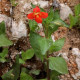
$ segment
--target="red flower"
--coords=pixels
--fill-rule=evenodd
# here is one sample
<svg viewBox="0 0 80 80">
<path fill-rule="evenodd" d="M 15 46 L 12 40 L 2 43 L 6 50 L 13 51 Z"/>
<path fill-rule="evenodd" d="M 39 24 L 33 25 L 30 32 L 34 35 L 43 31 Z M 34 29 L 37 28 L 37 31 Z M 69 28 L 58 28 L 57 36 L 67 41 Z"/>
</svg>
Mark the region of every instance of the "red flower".
<svg viewBox="0 0 80 80">
<path fill-rule="evenodd" d="M 36 8 L 34 8 L 32 13 L 28 14 L 27 18 L 28 16 L 28 19 L 33 19 L 38 23 L 42 23 L 42 18 L 47 18 L 48 17 L 48 13 L 44 12 L 41 12 L 39 7 L 37 5 Z"/>
</svg>

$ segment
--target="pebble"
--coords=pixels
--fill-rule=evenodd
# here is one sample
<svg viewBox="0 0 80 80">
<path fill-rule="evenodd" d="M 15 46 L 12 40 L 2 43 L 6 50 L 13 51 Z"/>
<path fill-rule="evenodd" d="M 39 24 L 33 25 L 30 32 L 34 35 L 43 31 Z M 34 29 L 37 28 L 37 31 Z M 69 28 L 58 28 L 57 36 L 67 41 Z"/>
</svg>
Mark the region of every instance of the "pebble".
<svg viewBox="0 0 80 80">
<path fill-rule="evenodd" d="M 62 3 L 60 5 L 60 17 L 62 20 L 66 20 L 69 16 L 69 14 L 72 14 L 73 16 L 73 13 L 70 7 L 69 6 Z"/>
<path fill-rule="evenodd" d="M 48 1 L 38 1 L 38 3 L 42 9 L 43 8 L 50 6 L 49 5 Z"/>
</svg>

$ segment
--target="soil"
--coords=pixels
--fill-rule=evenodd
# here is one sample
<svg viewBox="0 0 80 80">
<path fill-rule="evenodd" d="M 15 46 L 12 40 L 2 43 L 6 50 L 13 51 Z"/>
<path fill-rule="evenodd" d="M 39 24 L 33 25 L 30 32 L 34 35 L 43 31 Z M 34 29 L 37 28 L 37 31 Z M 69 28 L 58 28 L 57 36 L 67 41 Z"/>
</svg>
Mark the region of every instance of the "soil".
<svg viewBox="0 0 80 80">
<path fill-rule="evenodd" d="M 0 0 L 0 14 L 7 14 L 5 15 L 10 16 L 10 11 L 11 5 L 9 0 Z"/>
<path fill-rule="evenodd" d="M 69 74 L 63 75 L 60 76 L 60 79 L 63 80 L 75 80 L 72 75 L 72 74 L 76 75 L 74 74 L 78 73 L 79 69 L 78 71 L 78 66 L 76 62 L 76 56 L 72 54 L 72 49 L 74 48 L 78 48 L 80 51 L 80 28 L 79 30 L 76 26 L 72 29 L 70 29 L 63 27 L 61 27 L 54 33 L 55 39 L 56 40 L 60 38 L 65 37 L 66 39 L 65 44 L 62 50 L 58 52 L 53 54 L 52 56 L 56 56 L 60 53 L 66 53 L 68 58 L 68 61 L 66 60 L 68 66 Z M 15 58 L 17 51 L 18 53 L 22 50 L 25 51 L 31 47 L 29 41 L 29 37 L 23 37 L 18 40 L 13 42 L 16 44 L 9 47 L 9 54 L 8 59 L 9 57 L 12 61 L 11 62 L 12 66 L 15 60 Z M 43 78 L 47 77 L 46 76 L 46 72 L 44 72 L 43 68 L 44 66 L 42 62 L 34 56 L 31 60 L 27 61 L 26 64 L 22 65 L 22 66 L 27 68 L 30 69 L 40 69 L 41 71 L 40 75 L 37 76 L 33 75 L 36 79 Z M 23 3 L 22 5 L 18 5 L 12 10 L 14 11 L 13 18 L 17 21 L 21 19 L 23 19 L 24 22 L 26 20 L 27 21 L 25 16 L 29 13 L 26 13 L 31 11 L 32 10 L 28 9 L 27 8 L 26 12 L 25 11 L 21 12 L 20 8 L 18 8 L 23 6 Z M 10 14 L 11 5 L 9 0 L 0 0 L 0 14 L 4 14 L 8 16 L 12 16 Z M 80 3 L 80 0 L 58 0 L 61 2 L 59 3 L 64 3 L 71 7 L 72 11 L 74 7 L 74 6 Z M 2 76 L 2 74 L 6 73 L 10 68 L 10 63 L 0 63 L 0 76 Z M 80 77 L 76 79 L 76 80 L 80 80 Z M 51 1 L 50 2 L 51 4 Z"/>
<path fill-rule="evenodd" d="M 68 29 L 63 27 L 60 27 L 57 32 L 55 32 L 54 36 L 55 34 L 55 39 L 58 39 L 64 37 L 66 38 L 66 41 L 62 50 L 56 53 L 54 53 L 56 54 L 52 56 L 55 56 L 59 54 L 59 53 L 63 53 L 61 54 L 66 53 L 69 60 L 68 62 L 67 60 L 67 62 L 69 73 L 68 75 L 63 75 L 60 77 L 64 80 L 73 80 L 75 79 L 70 75 L 78 73 L 78 67 L 76 63 L 76 56 L 72 54 L 72 49 L 75 48 L 79 48 L 80 50 L 80 30 L 76 28 L 76 27 L 72 29 Z M 65 78 L 66 79 L 64 79 L 64 78 Z M 79 77 L 79 79 L 80 79 L 80 78 Z"/>
</svg>

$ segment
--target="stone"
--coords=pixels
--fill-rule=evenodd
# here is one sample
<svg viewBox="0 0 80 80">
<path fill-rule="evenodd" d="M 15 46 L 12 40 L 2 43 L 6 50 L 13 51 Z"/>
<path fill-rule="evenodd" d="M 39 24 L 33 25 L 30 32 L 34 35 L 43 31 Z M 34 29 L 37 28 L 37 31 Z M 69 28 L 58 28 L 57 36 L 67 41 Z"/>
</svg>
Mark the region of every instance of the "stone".
<svg viewBox="0 0 80 80">
<path fill-rule="evenodd" d="M 76 61 L 78 68 L 79 71 L 77 71 L 79 72 L 74 75 L 72 75 L 75 80 L 78 80 L 79 80 L 80 78 L 79 79 L 77 78 L 79 77 L 80 77 L 80 50 L 77 48 L 73 48 L 72 50 L 72 54 L 76 55 Z"/>
<path fill-rule="evenodd" d="M 49 5 L 48 1 L 38 1 L 38 3 L 42 9 L 43 8 L 50 6 Z"/>
<path fill-rule="evenodd" d="M 69 16 L 69 14 L 72 14 L 73 16 L 73 13 L 70 7 L 67 5 L 61 3 L 60 6 L 60 17 L 62 20 L 66 20 Z"/>
<path fill-rule="evenodd" d="M 80 52 L 78 48 L 73 48 L 72 50 L 72 54 L 76 55 L 78 57 L 79 56 L 80 58 Z"/>
<path fill-rule="evenodd" d="M 27 31 L 26 26 L 22 20 L 21 19 L 18 23 L 15 21 L 12 22 L 12 26 L 11 30 L 13 39 L 17 40 L 18 39 L 22 37 L 26 37 L 27 35 Z"/>
<path fill-rule="evenodd" d="M 6 27 L 10 27 L 11 23 L 11 18 L 5 15 L 1 14 L 0 15 L 0 24 L 3 20 L 5 22 L 6 26 Z"/>
</svg>

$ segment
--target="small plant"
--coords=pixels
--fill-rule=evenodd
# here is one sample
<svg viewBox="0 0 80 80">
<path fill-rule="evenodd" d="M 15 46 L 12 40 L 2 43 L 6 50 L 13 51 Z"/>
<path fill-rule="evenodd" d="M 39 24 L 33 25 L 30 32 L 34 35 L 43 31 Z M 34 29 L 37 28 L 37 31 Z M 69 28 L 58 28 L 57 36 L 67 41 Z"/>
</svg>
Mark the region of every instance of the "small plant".
<svg viewBox="0 0 80 80">
<path fill-rule="evenodd" d="M 74 16 L 70 14 L 69 19 L 70 17 L 70 28 L 71 28 L 78 25 L 80 28 L 80 4 L 79 4 L 75 6 L 74 9 L 74 14 L 75 12 Z"/>
<path fill-rule="evenodd" d="M 14 7 L 17 6 L 18 3 L 15 3 L 16 0 L 10 0 L 10 1 L 13 7 L 14 5 Z"/>
<path fill-rule="evenodd" d="M 8 48 L 6 46 L 9 46 L 13 44 L 7 37 L 6 35 L 5 28 L 5 22 L 4 21 L 0 23 L 0 47 L 5 47 L 7 48 L 3 48 L 3 50 L 0 54 L 0 62 L 4 63 L 4 62 L 8 61 L 4 58 L 7 56 L 8 52 Z"/>
<path fill-rule="evenodd" d="M 58 80 L 58 75 L 63 74 L 64 74 L 68 73 L 67 68 L 67 66 L 65 60 L 61 57 L 49 57 L 49 53 L 50 54 L 57 51 L 61 50 L 62 46 L 63 47 L 65 40 L 65 38 L 60 38 L 62 39 L 56 40 L 54 43 L 51 38 L 52 33 L 53 33 L 57 30 L 59 26 L 62 26 L 69 27 L 68 25 L 61 20 L 59 15 L 57 10 L 56 12 L 55 10 L 55 13 L 51 7 L 51 9 L 49 13 L 49 14 L 45 12 L 43 12 L 42 8 L 40 11 L 40 9 L 38 6 L 34 8 L 32 13 L 28 14 L 28 15 L 27 17 L 32 20 L 29 20 L 30 32 L 30 42 L 32 47 L 34 51 L 34 54 L 38 57 L 43 61 L 46 60 L 45 64 L 45 66 L 46 64 L 45 69 L 47 73 L 47 75 L 46 79 L 43 80 Z M 41 37 L 40 35 L 36 33 L 36 30 L 38 26 L 37 23 L 42 23 L 45 35 L 45 37 Z"/>
<path fill-rule="evenodd" d="M 16 60 L 11 70 L 3 75 L 2 74 L 2 79 L 5 80 L 18 80 L 19 77 L 20 79 L 21 80 L 37 80 L 32 76 L 31 75 L 31 74 L 38 75 L 40 74 L 40 70 L 29 70 L 23 67 L 19 67 L 22 65 L 20 64 L 25 64 L 26 60 L 30 59 L 35 55 L 37 57 L 44 63 L 45 69 L 44 69 L 47 74 L 47 76 L 43 79 L 38 79 L 41 80 L 59 80 L 58 76 L 62 74 L 66 74 L 68 73 L 67 66 L 66 62 L 65 61 L 62 57 L 50 57 L 49 55 L 53 53 L 54 52 L 61 50 L 64 44 L 65 40 L 65 38 L 60 38 L 62 39 L 56 40 L 54 43 L 51 37 L 52 34 L 57 30 L 58 30 L 58 27 L 63 26 L 67 27 L 68 29 L 69 25 L 67 25 L 64 21 L 63 22 L 60 18 L 58 11 L 53 11 L 53 8 L 50 9 L 49 13 L 46 13 L 43 9 L 38 7 L 39 6 L 34 6 L 32 3 L 33 8 L 34 8 L 32 13 L 28 14 L 27 18 L 31 20 L 29 20 L 30 33 L 29 38 L 30 36 L 30 43 L 32 47 L 32 48 L 27 50 L 26 52 L 22 51 L 21 56 L 20 58 L 18 54 L 16 57 Z M 43 30 L 45 35 L 44 37 L 40 36 L 37 32 L 39 28 L 38 23 L 41 23 L 43 27 Z"/>
<path fill-rule="evenodd" d="M 6 35 L 6 33 L 5 29 L 6 31 L 5 26 L 5 22 L 4 21 L 0 23 L 0 47 L 12 45 L 13 43 L 8 39 Z"/>
</svg>

